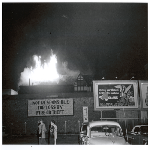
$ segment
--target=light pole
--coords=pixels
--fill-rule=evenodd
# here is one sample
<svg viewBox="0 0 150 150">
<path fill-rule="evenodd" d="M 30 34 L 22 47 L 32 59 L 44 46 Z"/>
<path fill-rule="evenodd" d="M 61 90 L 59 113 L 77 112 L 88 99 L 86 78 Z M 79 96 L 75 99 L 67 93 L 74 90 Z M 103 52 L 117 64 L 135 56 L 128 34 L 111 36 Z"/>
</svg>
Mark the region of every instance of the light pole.
<svg viewBox="0 0 150 150">
<path fill-rule="evenodd" d="M 80 120 L 78 120 L 79 128 L 79 134 L 80 132 Z"/>
<path fill-rule="evenodd" d="M 27 123 L 25 121 L 24 125 L 25 123 L 25 136 L 26 134 L 26 125 Z"/>
<path fill-rule="evenodd" d="M 65 136 L 66 134 L 66 122 L 68 121 L 65 121 Z"/>
<path fill-rule="evenodd" d="M 13 123 L 11 123 L 11 137 L 13 133 Z"/>
<path fill-rule="evenodd" d="M 106 79 L 104 78 L 103 76 L 102 80 Z"/>
<path fill-rule="evenodd" d="M 134 79 L 134 76 L 130 79 L 130 80 Z"/>
</svg>

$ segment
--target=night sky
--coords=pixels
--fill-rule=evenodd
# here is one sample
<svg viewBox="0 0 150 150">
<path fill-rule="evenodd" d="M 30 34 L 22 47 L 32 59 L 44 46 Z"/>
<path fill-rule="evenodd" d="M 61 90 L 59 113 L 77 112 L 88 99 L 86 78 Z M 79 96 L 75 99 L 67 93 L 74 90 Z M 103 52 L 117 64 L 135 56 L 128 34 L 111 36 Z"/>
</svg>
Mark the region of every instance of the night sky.
<svg viewBox="0 0 150 150">
<path fill-rule="evenodd" d="M 114 80 L 116 76 L 120 78 L 126 73 L 134 74 L 137 80 L 145 79 L 144 73 L 144 67 L 148 62 L 148 3 L 2 3 L 2 88 L 17 89 L 19 78 L 25 67 L 29 67 L 32 65 L 31 61 L 32 55 L 40 55 L 45 60 L 51 53 L 51 48 L 57 56 L 58 62 L 58 72 L 61 73 L 62 62 L 67 62 L 68 68 L 73 71 L 78 71 L 84 74 L 94 75 L 94 79 L 99 80 L 103 77 L 109 80 Z"/>
</svg>

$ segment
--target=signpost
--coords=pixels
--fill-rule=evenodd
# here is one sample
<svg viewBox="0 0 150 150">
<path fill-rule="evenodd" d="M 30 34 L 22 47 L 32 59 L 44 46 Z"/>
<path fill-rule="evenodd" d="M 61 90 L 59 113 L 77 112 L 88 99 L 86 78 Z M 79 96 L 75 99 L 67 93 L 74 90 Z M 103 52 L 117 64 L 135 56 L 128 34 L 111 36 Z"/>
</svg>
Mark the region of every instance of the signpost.
<svg viewBox="0 0 150 150">
<path fill-rule="evenodd" d="M 88 107 L 87 106 L 83 106 L 83 122 L 88 122 Z"/>
</svg>

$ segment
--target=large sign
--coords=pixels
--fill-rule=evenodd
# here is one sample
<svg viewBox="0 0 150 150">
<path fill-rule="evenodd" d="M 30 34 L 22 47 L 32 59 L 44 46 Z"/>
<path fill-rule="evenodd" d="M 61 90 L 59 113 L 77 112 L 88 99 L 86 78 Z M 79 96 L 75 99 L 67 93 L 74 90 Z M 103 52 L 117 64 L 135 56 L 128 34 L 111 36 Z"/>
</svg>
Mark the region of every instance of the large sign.
<svg viewBox="0 0 150 150">
<path fill-rule="evenodd" d="M 140 89 L 140 97 L 142 108 L 146 108 L 147 110 L 148 106 L 148 81 L 141 80 L 139 81 Z"/>
<path fill-rule="evenodd" d="M 73 99 L 71 98 L 65 99 L 67 98 L 62 98 L 64 99 L 44 99 L 38 100 L 40 99 L 36 100 L 28 100 L 28 116 L 44 116 L 61 115 L 73 115 Z"/>
<path fill-rule="evenodd" d="M 93 81 L 94 100 L 94 110 L 110 109 L 127 108 L 138 108 L 138 82 L 133 80 L 110 80 L 104 81 L 106 80 L 103 80 L 99 81 Z"/>
</svg>

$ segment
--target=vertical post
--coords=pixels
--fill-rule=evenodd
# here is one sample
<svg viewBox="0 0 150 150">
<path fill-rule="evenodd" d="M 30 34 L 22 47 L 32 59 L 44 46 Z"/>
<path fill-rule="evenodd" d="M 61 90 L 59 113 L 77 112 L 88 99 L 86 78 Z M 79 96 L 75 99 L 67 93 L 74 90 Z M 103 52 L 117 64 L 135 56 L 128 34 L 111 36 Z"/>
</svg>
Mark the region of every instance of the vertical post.
<svg viewBox="0 0 150 150">
<path fill-rule="evenodd" d="M 66 133 L 66 120 L 65 122 L 65 135 Z"/>
<path fill-rule="evenodd" d="M 125 117 L 125 112 L 123 107 L 124 119 Z"/>
<path fill-rule="evenodd" d="M 102 109 L 101 111 L 101 121 L 102 119 Z"/>
<path fill-rule="evenodd" d="M 134 126 L 134 118 L 132 121 L 132 129 Z"/>
<path fill-rule="evenodd" d="M 27 123 L 25 121 L 24 125 L 25 123 L 25 136 L 26 134 L 26 125 Z"/>
<path fill-rule="evenodd" d="M 13 133 L 12 132 L 13 128 L 12 130 L 13 124 L 12 122 L 11 125 L 11 137 Z"/>
<path fill-rule="evenodd" d="M 79 134 L 80 132 L 80 120 L 78 120 L 79 128 Z"/>
<path fill-rule="evenodd" d="M 126 139 L 128 143 L 128 132 L 126 127 Z"/>
<path fill-rule="evenodd" d="M 143 118 L 144 120 L 144 125 L 145 123 L 145 117 Z"/>
</svg>

